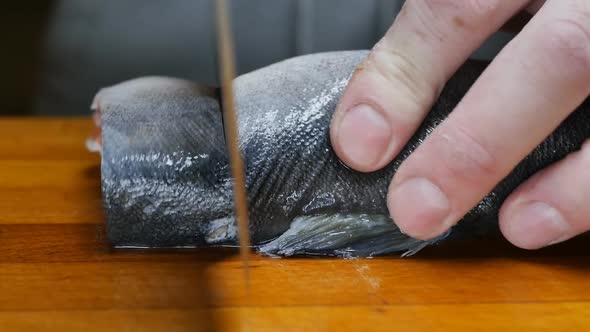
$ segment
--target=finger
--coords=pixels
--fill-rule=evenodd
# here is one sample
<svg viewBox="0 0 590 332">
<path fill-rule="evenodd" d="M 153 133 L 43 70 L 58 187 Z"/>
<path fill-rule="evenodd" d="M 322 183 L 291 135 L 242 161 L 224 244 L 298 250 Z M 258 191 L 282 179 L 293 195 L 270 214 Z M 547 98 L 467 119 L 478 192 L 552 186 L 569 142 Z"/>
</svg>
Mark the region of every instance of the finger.
<svg viewBox="0 0 590 332">
<path fill-rule="evenodd" d="M 339 103 L 331 127 L 331 140 L 337 155 L 348 165 L 360 171 L 373 171 L 389 163 L 417 128 L 447 80 L 480 44 L 529 1 L 525 0 L 504 1 L 500 0 L 470 1 L 439 0 L 435 1 L 418 0 L 406 2 L 392 27 L 372 51 L 353 76 Z"/>
<path fill-rule="evenodd" d="M 511 195 L 505 202 L 500 212 L 500 227 L 505 237 L 516 246 L 526 249 L 535 249 L 567 240 L 590 229 L 590 205 L 588 201 L 590 194 L 590 141 L 583 146 L 582 150 L 572 154 L 565 159 L 533 176 Z"/>
<path fill-rule="evenodd" d="M 590 3 L 584 0 L 555 0 L 547 2 L 524 30 L 507 45 L 475 83 L 454 111 L 402 165 L 395 175 L 389 192 L 388 203 L 392 216 L 400 228 L 410 235 L 420 238 L 432 238 L 444 232 L 482 199 L 503 178 L 570 113 L 590 94 Z"/>
</svg>

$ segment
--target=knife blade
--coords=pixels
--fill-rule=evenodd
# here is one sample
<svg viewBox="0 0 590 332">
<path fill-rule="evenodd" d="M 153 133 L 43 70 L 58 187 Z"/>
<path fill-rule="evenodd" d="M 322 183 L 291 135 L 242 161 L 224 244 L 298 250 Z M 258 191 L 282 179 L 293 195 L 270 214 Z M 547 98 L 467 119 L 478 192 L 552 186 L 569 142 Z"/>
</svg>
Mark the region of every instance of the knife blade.
<svg viewBox="0 0 590 332">
<path fill-rule="evenodd" d="M 248 289 L 249 281 L 249 265 L 250 243 L 247 196 L 245 186 L 243 162 L 239 147 L 238 140 L 237 118 L 235 113 L 234 106 L 233 80 L 236 75 L 234 50 L 230 16 L 226 0 L 217 0 L 217 37 L 221 91 L 221 98 L 223 114 L 224 129 L 226 137 L 226 142 L 229 153 L 231 170 L 233 179 L 234 199 L 236 219 L 238 226 L 238 233 L 240 252 L 243 267 L 246 286 Z"/>
</svg>

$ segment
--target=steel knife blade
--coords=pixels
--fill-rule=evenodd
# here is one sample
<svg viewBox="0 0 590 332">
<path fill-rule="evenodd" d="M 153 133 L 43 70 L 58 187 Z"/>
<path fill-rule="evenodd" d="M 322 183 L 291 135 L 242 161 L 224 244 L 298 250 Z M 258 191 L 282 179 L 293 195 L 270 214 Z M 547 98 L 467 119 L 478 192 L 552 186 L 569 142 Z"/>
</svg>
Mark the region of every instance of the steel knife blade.
<svg viewBox="0 0 590 332">
<path fill-rule="evenodd" d="M 226 0 L 217 0 L 216 6 L 217 12 L 217 42 L 221 89 L 221 97 L 224 127 L 226 139 L 230 160 L 230 164 L 233 181 L 235 212 L 236 219 L 238 226 L 238 232 L 240 251 L 245 277 L 246 285 L 249 285 L 249 266 L 250 244 L 247 195 L 245 185 L 245 177 L 244 166 L 238 143 L 238 133 L 237 118 L 234 107 L 233 79 L 236 77 L 234 46 L 233 36 L 231 28 L 231 20 L 228 5 Z"/>
</svg>

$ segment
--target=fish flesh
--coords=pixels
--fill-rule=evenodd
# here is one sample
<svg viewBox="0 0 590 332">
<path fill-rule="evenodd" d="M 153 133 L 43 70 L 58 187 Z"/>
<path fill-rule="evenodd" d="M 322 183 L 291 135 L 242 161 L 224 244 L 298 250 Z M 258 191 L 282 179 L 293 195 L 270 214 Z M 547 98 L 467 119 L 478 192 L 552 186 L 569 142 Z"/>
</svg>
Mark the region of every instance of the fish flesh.
<svg viewBox="0 0 590 332">
<path fill-rule="evenodd" d="M 397 158 L 383 169 L 368 174 L 352 170 L 339 161 L 330 144 L 329 125 L 338 100 L 357 66 L 368 54 L 367 50 L 319 53 L 292 58 L 237 77 L 234 86 L 240 150 L 244 158 L 249 208 L 251 238 L 259 253 L 276 256 L 309 255 L 348 257 L 364 257 L 394 253 L 413 254 L 425 247 L 454 237 L 475 236 L 498 233 L 498 209 L 508 194 L 534 173 L 577 150 L 590 135 L 590 100 L 586 101 L 529 155 L 451 230 L 436 239 L 425 241 L 412 238 L 402 233 L 389 216 L 386 203 L 388 185 L 400 163 L 447 117 L 488 64 L 476 61 L 467 61 L 448 82 L 422 124 Z M 101 152 L 101 184 L 109 240 L 116 247 L 195 247 L 236 245 L 237 237 L 230 172 L 218 89 L 181 79 L 165 77 L 143 77 L 100 90 L 93 103 L 98 131 L 88 146 Z"/>
</svg>

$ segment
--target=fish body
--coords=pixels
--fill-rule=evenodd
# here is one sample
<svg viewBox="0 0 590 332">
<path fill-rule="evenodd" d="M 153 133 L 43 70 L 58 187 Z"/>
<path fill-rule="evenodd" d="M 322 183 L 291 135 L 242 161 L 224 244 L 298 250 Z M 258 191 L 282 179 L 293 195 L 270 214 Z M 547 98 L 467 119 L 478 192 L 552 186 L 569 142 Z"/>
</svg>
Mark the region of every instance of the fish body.
<svg viewBox="0 0 590 332">
<path fill-rule="evenodd" d="M 448 233 L 430 241 L 417 240 L 402 234 L 389 217 L 386 202 L 388 185 L 399 165 L 451 112 L 487 65 L 480 62 L 467 62 L 448 82 L 423 123 L 397 158 L 381 170 L 369 173 L 356 172 L 339 161 L 330 144 L 329 124 L 339 99 L 355 69 L 367 55 L 367 51 L 347 51 L 314 54 L 289 59 L 238 77 L 234 83 L 235 101 L 239 127 L 239 143 L 246 167 L 246 188 L 248 193 L 251 237 L 261 253 L 281 256 L 302 255 L 368 256 L 398 252 L 413 253 L 448 236 L 497 233 L 497 214 L 503 200 L 521 183 L 536 172 L 578 149 L 590 135 L 590 102 L 586 101 L 528 156 Z M 100 91 L 95 100 L 101 130 L 102 170 L 102 189 L 109 239 L 116 247 L 194 247 L 235 244 L 237 238 L 229 163 L 224 136 L 218 91 L 184 80 L 160 77 L 150 77 L 129 81 Z"/>
</svg>

